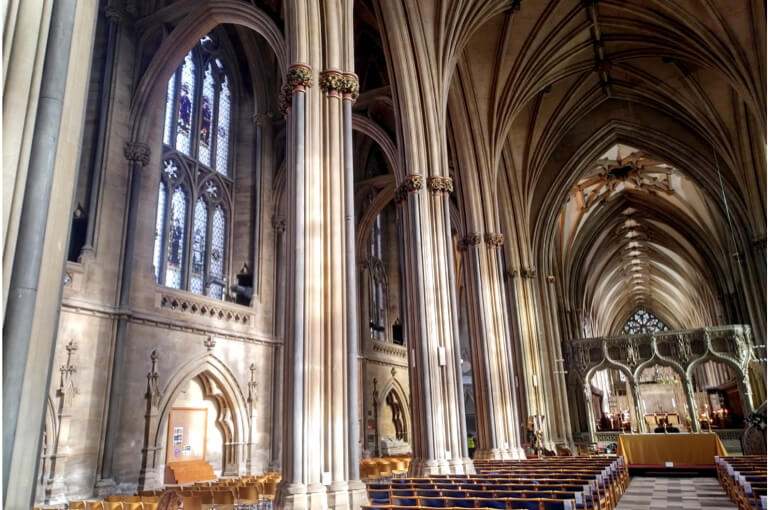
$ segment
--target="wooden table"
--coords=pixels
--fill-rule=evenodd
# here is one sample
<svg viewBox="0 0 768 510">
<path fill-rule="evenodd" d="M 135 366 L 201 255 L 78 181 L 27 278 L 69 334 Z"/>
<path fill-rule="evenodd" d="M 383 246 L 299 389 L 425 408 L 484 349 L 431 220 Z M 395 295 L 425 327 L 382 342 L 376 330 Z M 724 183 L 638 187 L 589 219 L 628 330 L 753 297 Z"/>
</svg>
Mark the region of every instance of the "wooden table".
<svg viewBox="0 0 768 510">
<path fill-rule="evenodd" d="M 665 466 L 665 462 L 671 462 L 676 466 L 715 466 L 714 456 L 727 456 L 726 450 L 716 433 L 671 433 L 669 434 L 619 434 L 618 449 L 617 455 L 624 456 L 629 466 Z"/>
</svg>

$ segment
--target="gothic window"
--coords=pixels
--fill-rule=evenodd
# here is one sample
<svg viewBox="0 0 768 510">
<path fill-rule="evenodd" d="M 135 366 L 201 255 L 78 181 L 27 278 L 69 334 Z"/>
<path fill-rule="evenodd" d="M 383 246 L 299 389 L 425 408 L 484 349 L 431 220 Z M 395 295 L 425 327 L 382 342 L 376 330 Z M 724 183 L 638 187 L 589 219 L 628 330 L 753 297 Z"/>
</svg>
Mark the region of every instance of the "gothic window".
<svg viewBox="0 0 768 510">
<path fill-rule="evenodd" d="M 382 238 L 383 231 L 382 224 L 382 215 L 380 212 L 377 216 L 372 228 L 370 238 L 369 256 L 370 264 L 370 280 L 371 284 L 370 293 L 370 321 L 369 325 L 371 333 L 371 338 L 379 340 L 386 340 L 387 328 L 387 321 L 386 317 L 387 305 L 387 278 L 386 269 L 383 261 Z"/>
<path fill-rule="evenodd" d="M 652 313 L 642 309 L 638 309 L 628 320 L 625 324 L 622 330 L 622 334 L 631 335 L 656 333 L 656 332 L 669 330 L 669 327 L 662 321 Z"/>
<path fill-rule="evenodd" d="M 224 299 L 226 289 L 229 222 L 232 218 L 231 197 L 235 195 L 231 164 L 231 140 L 233 96 L 219 47 L 214 37 L 207 35 L 187 54 L 167 83 L 163 136 L 163 168 L 159 185 L 153 257 L 154 275 L 157 283 L 218 299 Z"/>
</svg>

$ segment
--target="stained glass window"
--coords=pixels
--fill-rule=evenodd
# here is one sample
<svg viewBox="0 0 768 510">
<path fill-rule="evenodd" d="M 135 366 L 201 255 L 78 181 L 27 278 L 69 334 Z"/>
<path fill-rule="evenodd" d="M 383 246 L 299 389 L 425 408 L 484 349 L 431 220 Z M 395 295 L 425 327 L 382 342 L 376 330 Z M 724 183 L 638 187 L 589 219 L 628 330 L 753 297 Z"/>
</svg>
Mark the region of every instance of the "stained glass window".
<svg viewBox="0 0 768 510">
<path fill-rule="evenodd" d="M 216 147 L 216 170 L 223 175 L 228 175 L 230 112 L 231 105 L 229 85 L 226 76 L 222 83 L 219 95 L 218 110 L 218 118 Z"/>
<path fill-rule="evenodd" d="M 223 274 L 225 249 L 226 219 L 223 208 L 219 205 L 214 212 L 211 235 L 210 277 L 211 283 L 209 287 L 209 296 L 220 299 L 224 288 Z"/>
<path fill-rule="evenodd" d="M 157 283 L 218 299 L 226 299 L 228 262 L 227 239 L 232 213 L 231 197 L 235 195 L 231 169 L 232 155 L 234 96 L 215 33 L 202 37 L 199 43 L 187 54 L 167 83 L 163 136 L 164 149 L 163 166 L 159 186 L 153 257 L 154 272 Z"/>
<path fill-rule="evenodd" d="M 181 78 L 177 111 L 176 142 L 176 148 L 185 154 L 190 156 L 191 145 L 192 119 L 195 100 L 196 83 L 197 79 L 196 74 L 196 69 L 192 52 L 187 54 L 181 67 Z"/>
<path fill-rule="evenodd" d="M 165 113 L 164 142 L 167 145 L 171 145 L 173 119 L 176 88 L 176 72 L 170 76 L 167 88 Z"/>
<path fill-rule="evenodd" d="M 660 319 L 652 313 L 643 309 L 638 309 L 633 314 L 626 322 L 622 330 L 622 334 L 631 335 L 656 333 L 656 332 L 669 330 L 669 327 Z"/>
<path fill-rule="evenodd" d="M 211 135 L 214 101 L 214 82 L 210 62 L 206 68 L 203 86 L 203 90 L 201 102 L 201 119 L 199 133 L 199 144 L 198 149 L 200 162 L 206 165 L 210 166 L 211 162 Z"/>
<path fill-rule="evenodd" d="M 155 278 L 157 281 L 159 279 L 160 271 L 162 247 L 163 243 L 167 194 L 165 183 L 161 182 L 158 193 L 158 202 L 156 219 L 155 234 L 153 257 L 153 266 Z"/>
<path fill-rule="evenodd" d="M 186 219 L 187 199 L 185 191 L 181 187 L 177 187 L 172 194 L 171 205 L 171 211 L 168 236 L 169 240 L 166 264 L 165 284 L 170 287 L 177 288 L 181 288 L 183 276 L 184 260 L 184 252 Z"/>
<path fill-rule="evenodd" d="M 207 225 L 208 215 L 208 208 L 203 198 L 198 198 L 195 208 L 194 219 L 194 228 L 192 234 L 192 257 L 190 273 L 190 291 L 199 294 L 204 294 L 204 275 L 206 244 Z"/>
</svg>

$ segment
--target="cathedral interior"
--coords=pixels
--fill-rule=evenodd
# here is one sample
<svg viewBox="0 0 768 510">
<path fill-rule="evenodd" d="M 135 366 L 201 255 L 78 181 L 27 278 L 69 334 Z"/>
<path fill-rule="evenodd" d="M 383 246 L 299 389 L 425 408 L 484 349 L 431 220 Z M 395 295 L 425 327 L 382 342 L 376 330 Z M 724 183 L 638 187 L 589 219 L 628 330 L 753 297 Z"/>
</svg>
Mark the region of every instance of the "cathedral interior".
<svg viewBox="0 0 768 510">
<path fill-rule="evenodd" d="M 749 420 L 766 406 L 766 4 L 756 0 L 49 0 L 9 0 L 3 4 L 3 496 L 6 508 L 61 507 L 68 502 L 164 487 L 174 462 L 204 460 L 219 478 L 281 473 L 275 504 L 281 508 L 358 508 L 367 501 L 359 465 L 366 459 L 409 455 L 411 476 L 474 473 L 474 461 L 526 459 L 536 447 L 553 453 L 612 448 L 620 434 L 671 428 L 690 433 L 715 432 L 730 452 L 745 453 Z"/>
</svg>

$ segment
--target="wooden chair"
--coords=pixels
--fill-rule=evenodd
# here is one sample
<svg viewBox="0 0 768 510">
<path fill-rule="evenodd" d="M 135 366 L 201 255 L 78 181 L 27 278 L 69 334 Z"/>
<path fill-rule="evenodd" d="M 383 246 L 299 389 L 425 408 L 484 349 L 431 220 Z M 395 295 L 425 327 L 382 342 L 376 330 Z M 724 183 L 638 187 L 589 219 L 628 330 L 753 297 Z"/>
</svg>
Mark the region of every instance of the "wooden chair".
<svg viewBox="0 0 768 510">
<path fill-rule="evenodd" d="M 232 492 L 228 490 L 224 491 L 217 491 L 213 493 L 213 500 L 216 510 L 234 510 L 235 500 L 234 496 Z"/>
</svg>

